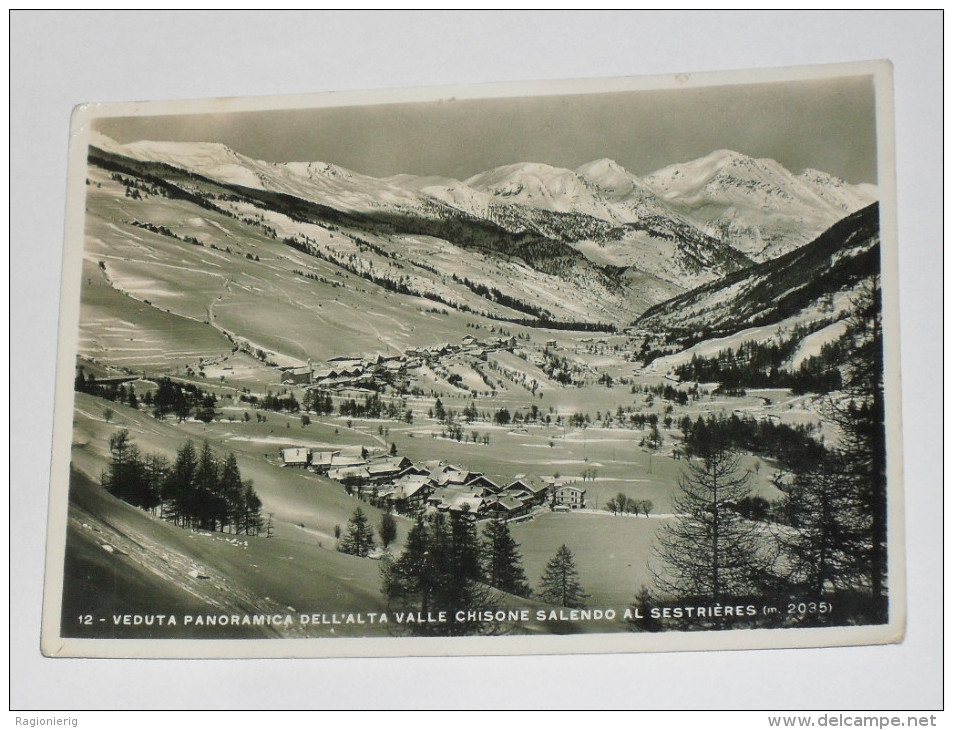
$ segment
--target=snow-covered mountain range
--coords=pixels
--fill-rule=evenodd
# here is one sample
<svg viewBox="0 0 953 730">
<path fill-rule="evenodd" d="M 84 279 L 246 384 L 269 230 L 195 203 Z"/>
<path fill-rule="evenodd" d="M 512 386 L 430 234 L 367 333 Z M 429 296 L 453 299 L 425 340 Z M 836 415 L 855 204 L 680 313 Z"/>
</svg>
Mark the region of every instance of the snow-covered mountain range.
<svg viewBox="0 0 953 730">
<path fill-rule="evenodd" d="M 876 190 L 870 186 L 853 186 L 838 178 L 810 168 L 794 175 L 772 159 L 755 159 L 729 150 L 718 150 L 705 157 L 683 164 L 671 165 L 648 176 L 644 182 L 672 208 L 701 229 L 759 262 L 773 259 L 810 241 L 838 220 L 876 201 Z"/>
<path fill-rule="evenodd" d="M 723 150 L 639 178 L 611 159 L 599 159 L 571 170 L 533 162 L 516 163 L 488 170 L 464 180 L 406 174 L 377 179 L 327 162 L 276 163 L 252 159 L 221 144 L 143 141 L 123 145 L 97 133 L 90 142 L 93 147 L 131 160 L 166 165 L 238 191 L 263 191 L 278 194 L 394 229 L 405 235 L 435 236 L 456 245 L 526 263 L 529 267 L 576 283 L 596 280 L 630 303 L 622 308 L 639 312 L 670 297 L 799 248 L 844 217 L 876 200 L 876 188 L 865 185 L 856 186 L 815 169 L 793 174 L 777 162 Z"/>
</svg>

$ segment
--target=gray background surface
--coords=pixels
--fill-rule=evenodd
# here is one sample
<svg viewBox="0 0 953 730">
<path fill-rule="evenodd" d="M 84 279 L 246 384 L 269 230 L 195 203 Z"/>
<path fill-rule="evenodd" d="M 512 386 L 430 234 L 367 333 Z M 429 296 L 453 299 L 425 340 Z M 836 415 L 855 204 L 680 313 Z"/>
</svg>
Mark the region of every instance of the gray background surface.
<svg viewBox="0 0 953 730">
<path fill-rule="evenodd" d="M 942 15 L 938 12 L 442 12 L 189 13 L 92 11 L 71 13 L 14 11 L 10 16 L 11 152 L 10 204 L 11 550 L 11 708 L 22 710 L 132 708 L 409 708 L 432 707 L 831 709 L 936 710 L 942 703 L 941 325 L 942 315 Z M 263 661 L 125 661 L 44 659 L 38 649 L 43 578 L 69 118 L 72 106 L 84 102 L 277 94 L 518 80 L 624 76 L 868 60 L 888 57 L 895 65 L 909 629 L 903 645 L 805 650 L 638 655 Z"/>
</svg>

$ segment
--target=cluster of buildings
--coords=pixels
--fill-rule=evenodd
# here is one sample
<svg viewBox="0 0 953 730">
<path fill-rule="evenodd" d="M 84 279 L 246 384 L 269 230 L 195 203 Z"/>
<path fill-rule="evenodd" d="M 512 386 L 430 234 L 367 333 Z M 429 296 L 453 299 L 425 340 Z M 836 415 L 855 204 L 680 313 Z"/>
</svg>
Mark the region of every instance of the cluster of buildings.
<svg viewBox="0 0 953 730">
<path fill-rule="evenodd" d="M 390 507 L 399 514 L 415 514 L 431 511 L 438 511 L 465 514 L 476 520 L 494 517 L 513 519 L 527 515 L 537 508 L 548 506 L 557 512 L 585 508 L 585 490 L 556 479 L 518 476 L 510 484 L 498 484 L 481 472 L 475 472 L 441 461 L 432 461 L 416 464 L 405 456 L 370 456 L 365 448 L 358 451 L 316 449 L 296 447 L 281 450 L 283 466 L 305 468 L 340 482 L 350 491 L 368 495 L 382 508 Z"/>
<path fill-rule="evenodd" d="M 409 367 L 419 366 L 420 362 L 412 363 L 403 355 L 378 355 L 370 358 L 354 357 L 336 357 L 317 367 L 309 360 L 306 366 L 282 368 L 280 382 L 284 385 L 314 385 L 329 389 L 344 387 L 354 387 L 370 383 L 386 375 L 394 376 L 402 373 Z"/>
<path fill-rule="evenodd" d="M 307 365 L 281 368 L 280 383 L 284 385 L 312 385 L 329 389 L 360 386 L 388 376 L 393 377 L 420 366 L 426 361 L 437 359 L 456 354 L 469 354 L 485 359 L 488 352 L 504 349 L 513 350 L 517 344 L 515 337 L 492 337 L 482 341 L 468 334 L 458 344 L 442 343 L 428 347 L 410 347 L 401 355 L 351 356 L 334 357 L 317 366 L 309 359 Z"/>
</svg>

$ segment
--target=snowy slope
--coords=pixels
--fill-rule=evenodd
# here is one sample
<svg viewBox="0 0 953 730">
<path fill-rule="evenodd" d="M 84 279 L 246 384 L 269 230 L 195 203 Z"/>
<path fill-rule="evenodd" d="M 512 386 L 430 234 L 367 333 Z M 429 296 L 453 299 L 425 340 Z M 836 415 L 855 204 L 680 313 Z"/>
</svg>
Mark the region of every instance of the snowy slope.
<svg viewBox="0 0 953 730">
<path fill-rule="evenodd" d="M 420 196 L 381 180 L 354 172 L 333 164 L 318 162 L 273 163 L 251 159 L 219 143 L 188 143 L 140 141 L 109 150 L 138 160 L 160 162 L 190 171 L 220 182 L 293 195 L 347 211 L 364 211 L 380 209 L 385 206 L 420 206 Z"/>
<path fill-rule="evenodd" d="M 604 158 L 583 165 L 576 169 L 576 174 L 589 183 L 599 195 L 605 201 L 616 219 L 627 222 L 634 222 L 645 216 L 674 216 L 674 212 L 639 178 L 626 170 L 614 160 Z"/>
<path fill-rule="evenodd" d="M 689 341 L 702 332 L 717 334 L 778 322 L 806 308 L 822 309 L 825 301 L 843 301 L 839 294 L 849 290 L 866 278 L 879 272 L 879 207 L 874 204 L 838 222 L 811 243 L 773 260 L 762 263 L 713 283 L 707 284 L 646 311 L 637 324 L 641 327 L 653 331 L 675 330 L 683 332 Z"/>
<path fill-rule="evenodd" d="M 647 177 L 645 183 L 673 208 L 702 229 L 759 261 L 771 259 L 805 244 L 839 219 L 873 202 L 869 189 L 853 186 L 832 176 L 812 170 L 795 175 L 772 159 L 756 159 L 728 150 L 718 150 L 699 159 L 666 167 Z"/>
<path fill-rule="evenodd" d="M 570 170 L 539 163 L 518 163 L 500 167 L 475 175 L 465 181 L 468 186 L 476 190 L 506 201 L 563 213 L 573 212 L 581 213 L 608 220 L 614 220 L 612 210 L 587 181 Z"/>
<path fill-rule="evenodd" d="M 824 172 L 808 168 L 798 174 L 797 178 L 806 185 L 816 194 L 827 203 L 849 214 L 869 204 L 877 199 L 877 186 L 867 185 L 853 186 L 839 178 Z"/>
<path fill-rule="evenodd" d="M 382 179 L 383 181 L 406 190 L 411 190 L 447 204 L 455 208 L 479 217 L 486 217 L 493 201 L 492 196 L 474 189 L 456 179 L 437 176 L 416 176 L 408 174 L 401 174 Z"/>
</svg>

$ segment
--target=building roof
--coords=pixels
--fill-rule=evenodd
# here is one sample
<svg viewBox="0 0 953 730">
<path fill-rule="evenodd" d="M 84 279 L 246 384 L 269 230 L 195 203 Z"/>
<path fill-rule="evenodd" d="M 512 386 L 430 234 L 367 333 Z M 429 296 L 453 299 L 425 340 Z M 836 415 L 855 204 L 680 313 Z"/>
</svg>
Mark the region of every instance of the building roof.
<svg viewBox="0 0 953 730">
<path fill-rule="evenodd" d="M 522 477 L 516 479 L 506 487 L 504 491 L 510 491 L 510 490 L 527 492 L 535 496 L 550 489 L 548 485 L 532 477 Z"/>
<path fill-rule="evenodd" d="M 465 494 L 458 494 L 453 496 L 448 500 L 444 500 L 441 505 L 452 511 L 459 512 L 465 512 L 473 514 L 478 514 L 485 508 L 485 501 L 482 497 L 478 497 Z"/>
<path fill-rule="evenodd" d="M 468 472 L 457 467 L 443 462 L 428 462 L 427 464 L 430 468 L 430 477 L 437 485 L 442 486 L 450 484 L 462 484 L 467 478 Z"/>
<path fill-rule="evenodd" d="M 501 487 L 483 474 L 477 473 L 470 473 L 471 478 L 466 481 L 464 485 L 468 488 L 475 487 L 480 487 L 494 493 L 501 491 Z"/>
<path fill-rule="evenodd" d="M 368 473 L 373 476 L 378 476 L 390 474 L 398 474 L 401 470 L 399 463 L 382 463 L 371 463 L 367 465 Z"/>
<path fill-rule="evenodd" d="M 330 465 L 334 467 L 359 466 L 362 466 L 366 464 L 367 460 L 359 456 L 344 454 L 336 454 L 332 456 Z"/>
<path fill-rule="evenodd" d="M 499 495 L 487 501 L 487 509 L 495 509 L 494 505 L 498 505 L 508 512 L 513 512 L 525 507 L 525 502 L 515 497 Z"/>
<path fill-rule="evenodd" d="M 381 493 L 381 497 L 389 497 L 395 501 L 409 499 L 427 490 L 428 486 L 426 479 L 420 480 L 402 479 L 395 483 L 393 487 L 385 492 Z"/>
<path fill-rule="evenodd" d="M 429 482 L 428 476 L 423 475 L 408 474 L 401 477 L 393 483 L 395 486 L 412 485 L 421 485 L 426 486 Z"/>
<path fill-rule="evenodd" d="M 281 449 L 281 454 L 284 464 L 307 464 L 310 452 L 308 448 L 304 447 L 293 447 L 289 448 Z"/>
<path fill-rule="evenodd" d="M 331 478 L 339 481 L 351 477 L 355 477 L 365 479 L 369 477 L 366 467 L 362 466 L 347 466 L 343 467 L 338 467 L 330 469 L 328 475 Z"/>
<path fill-rule="evenodd" d="M 479 472 L 472 472 L 453 465 L 446 465 L 436 472 L 430 472 L 431 479 L 440 486 L 456 486 L 463 485 L 483 475 Z"/>
<path fill-rule="evenodd" d="M 311 461 L 312 465 L 325 465 L 330 466 L 334 457 L 339 455 L 341 451 L 324 451 L 316 449 L 311 449 Z"/>
<path fill-rule="evenodd" d="M 386 455 L 373 457 L 370 464 L 379 465 L 387 464 L 399 468 L 403 468 L 412 465 L 411 460 L 405 456 L 395 456 Z"/>
<path fill-rule="evenodd" d="M 422 463 L 421 466 L 422 468 L 426 469 L 431 476 L 436 472 L 442 469 L 446 464 L 445 462 L 438 460 L 430 460 Z"/>
</svg>

